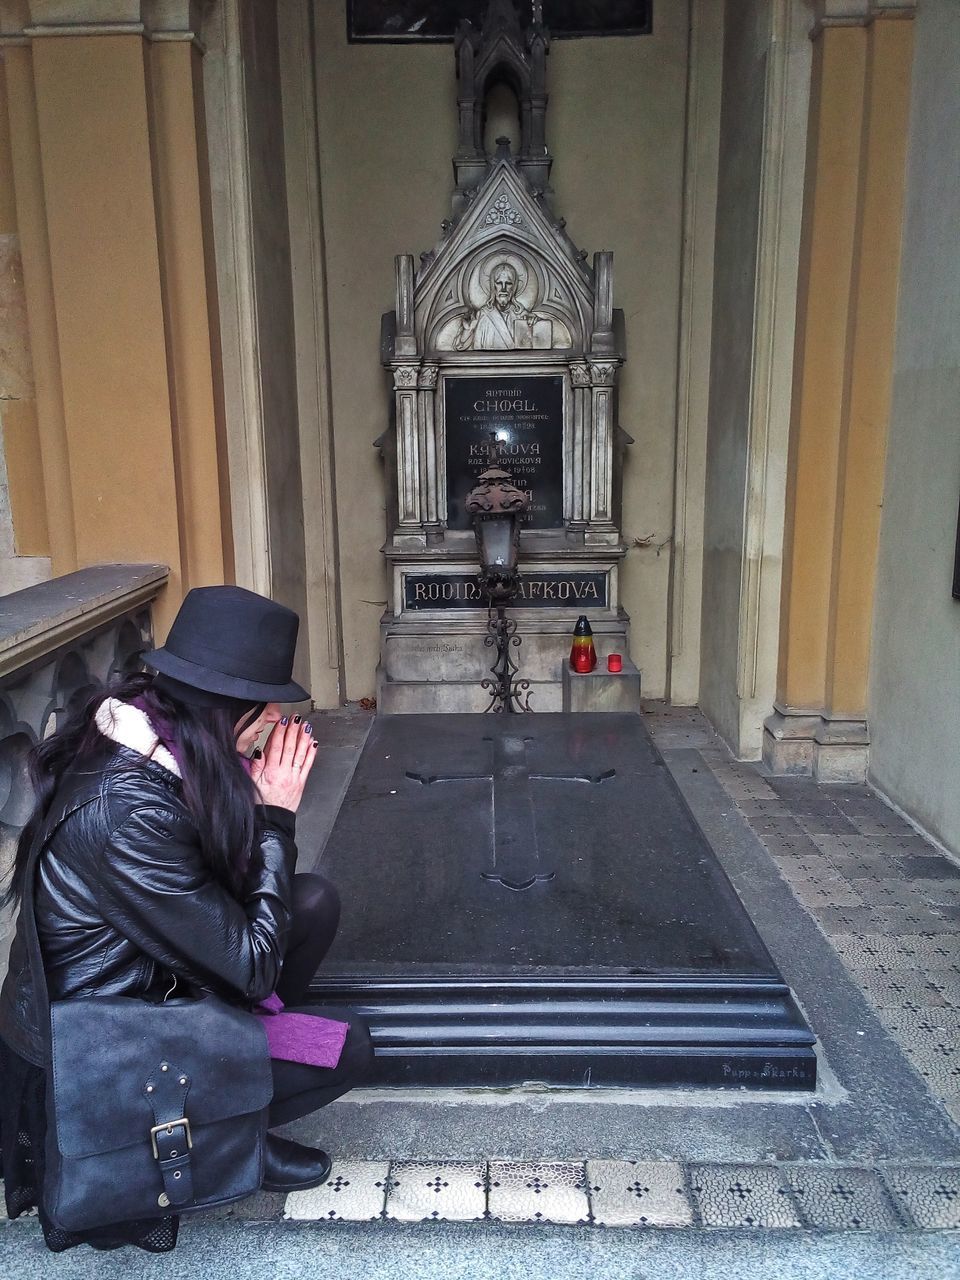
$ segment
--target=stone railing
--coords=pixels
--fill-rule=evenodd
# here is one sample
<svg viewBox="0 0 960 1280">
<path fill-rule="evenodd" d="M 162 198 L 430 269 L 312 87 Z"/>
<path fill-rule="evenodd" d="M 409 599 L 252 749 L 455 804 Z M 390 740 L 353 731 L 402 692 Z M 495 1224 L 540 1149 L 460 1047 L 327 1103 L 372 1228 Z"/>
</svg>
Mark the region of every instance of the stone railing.
<svg viewBox="0 0 960 1280">
<path fill-rule="evenodd" d="M 31 812 L 33 797 L 27 771 L 27 757 L 32 745 L 49 735 L 79 699 L 116 676 L 137 669 L 140 655 L 152 645 L 151 603 L 166 583 L 168 570 L 162 565 L 108 565 L 89 568 L 0 597 L 0 875 L 5 883 L 19 832 Z M 0 970 L 5 968 L 11 920 L 0 918 Z"/>
</svg>

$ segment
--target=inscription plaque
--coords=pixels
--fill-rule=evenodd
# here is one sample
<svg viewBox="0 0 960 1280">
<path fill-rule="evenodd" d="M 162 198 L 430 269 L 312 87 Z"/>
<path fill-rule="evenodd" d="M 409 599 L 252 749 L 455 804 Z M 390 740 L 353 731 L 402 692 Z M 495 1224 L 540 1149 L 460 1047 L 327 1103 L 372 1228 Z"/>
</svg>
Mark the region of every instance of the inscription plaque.
<svg viewBox="0 0 960 1280">
<path fill-rule="evenodd" d="M 530 495 L 530 505 L 523 521 L 528 528 L 558 528 L 563 526 L 563 377 L 558 375 L 497 375 L 477 377 L 448 377 L 444 379 L 444 412 L 446 447 L 447 519 L 449 529 L 467 530 L 473 527 L 464 502 L 481 472 L 489 465 L 489 446 L 492 433 L 498 437 L 501 463 L 511 473 L 516 484 Z"/>
<path fill-rule="evenodd" d="M 550 572 L 521 574 L 519 590 L 514 602 L 515 607 L 536 608 L 608 608 L 607 574 L 601 571 L 575 572 Z M 486 608 L 486 600 L 476 574 L 407 574 L 404 578 L 404 607 L 408 610 L 441 609 L 449 610 Z"/>
</svg>

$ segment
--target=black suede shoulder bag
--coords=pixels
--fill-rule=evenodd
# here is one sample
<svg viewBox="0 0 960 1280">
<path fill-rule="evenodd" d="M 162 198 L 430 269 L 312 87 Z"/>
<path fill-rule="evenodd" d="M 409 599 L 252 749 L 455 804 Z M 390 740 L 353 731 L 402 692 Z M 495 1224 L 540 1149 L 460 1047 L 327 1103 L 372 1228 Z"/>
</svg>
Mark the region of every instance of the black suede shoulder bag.
<svg viewBox="0 0 960 1280">
<path fill-rule="evenodd" d="M 236 1201 L 259 1190 L 262 1179 L 267 1110 L 272 1094 L 272 1074 L 265 1032 L 258 1018 L 209 994 L 154 1003 L 128 996 L 95 996 L 50 1002 L 35 916 L 35 879 L 39 859 L 53 832 L 34 845 L 26 871 L 21 911 L 41 1033 L 49 1026 L 47 1073 L 47 1129 L 43 1202 L 53 1224 L 71 1233 L 122 1222 L 200 1210 Z"/>
</svg>

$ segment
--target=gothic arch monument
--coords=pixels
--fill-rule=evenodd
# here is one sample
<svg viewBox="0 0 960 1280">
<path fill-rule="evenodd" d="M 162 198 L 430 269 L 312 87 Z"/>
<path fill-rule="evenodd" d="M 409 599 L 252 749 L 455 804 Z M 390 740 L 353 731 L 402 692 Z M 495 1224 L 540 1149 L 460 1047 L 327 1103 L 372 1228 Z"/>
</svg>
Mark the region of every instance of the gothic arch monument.
<svg viewBox="0 0 960 1280">
<path fill-rule="evenodd" d="M 389 478 L 388 527 L 384 553 L 390 566 L 391 598 L 382 623 L 377 705 L 385 712 L 482 711 L 489 697 L 479 686 L 489 667 L 485 604 L 477 585 L 476 545 L 463 502 L 484 467 L 492 434 L 498 439 L 502 458 L 531 499 L 519 550 L 523 588 L 515 609 L 523 639 L 522 675 L 531 681 L 534 710 L 561 710 L 561 674 L 576 616 L 587 612 L 601 651 L 629 652 L 629 620 L 619 602 L 619 568 L 626 551 L 620 528 L 620 463 L 628 438 L 617 421 L 617 379 L 624 358 L 623 315 L 613 308 L 613 253 L 598 252 L 590 264 L 552 208 L 548 183 L 552 161 L 545 144 L 545 63 L 550 37 L 539 21 L 522 33 L 510 0 L 492 0 L 481 33 L 463 22 L 456 38 L 459 127 L 452 210 L 438 245 L 426 253 L 396 257 L 396 308 L 383 318 L 381 358 L 394 377 L 393 421 L 381 440 Z M 517 97 L 520 116 L 520 149 L 501 138 L 492 157 L 482 150 L 485 98 L 496 82 L 505 81 Z"/>
</svg>

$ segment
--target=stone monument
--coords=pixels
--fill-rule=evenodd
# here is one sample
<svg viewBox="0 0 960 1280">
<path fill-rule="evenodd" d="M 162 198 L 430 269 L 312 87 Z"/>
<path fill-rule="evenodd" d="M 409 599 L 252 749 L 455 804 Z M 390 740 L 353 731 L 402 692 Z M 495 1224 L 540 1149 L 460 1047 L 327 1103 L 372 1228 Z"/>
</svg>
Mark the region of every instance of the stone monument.
<svg viewBox="0 0 960 1280">
<path fill-rule="evenodd" d="M 599 251 L 590 266 L 551 208 L 549 177 L 552 162 L 545 141 L 547 31 L 537 19 L 523 33 L 510 0 L 490 0 L 482 32 L 463 22 L 456 36 L 459 124 L 452 212 L 436 248 L 421 255 L 418 269 L 409 254 L 396 258 L 396 308 L 383 320 L 382 359 L 394 378 L 393 422 L 381 440 L 389 477 L 388 529 L 384 552 L 390 567 L 390 601 L 382 621 L 377 705 L 385 712 L 483 711 L 489 700 L 480 683 L 489 673 L 486 604 L 478 583 L 475 542 L 464 501 L 488 461 L 491 436 L 498 441 L 500 461 L 530 498 L 520 545 L 521 588 L 513 610 L 522 642 L 517 658 L 537 712 L 562 709 L 562 674 L 576 617 L 588 614 L 600 654 L 629 651 L 629 620 L 619 603 L 619 568 L 626 550 L 620 531 L 620 463 L 627 437 L 617 422 L 617 380 L 624 353 L 622 314 L 613 308 L 613 254 Z M 482 147 L 486 95 L 501 80 L 515 91 L 520 109 L 520 147 L 516 155 L 504 138 L 491 158 Z"/>
</svg>

